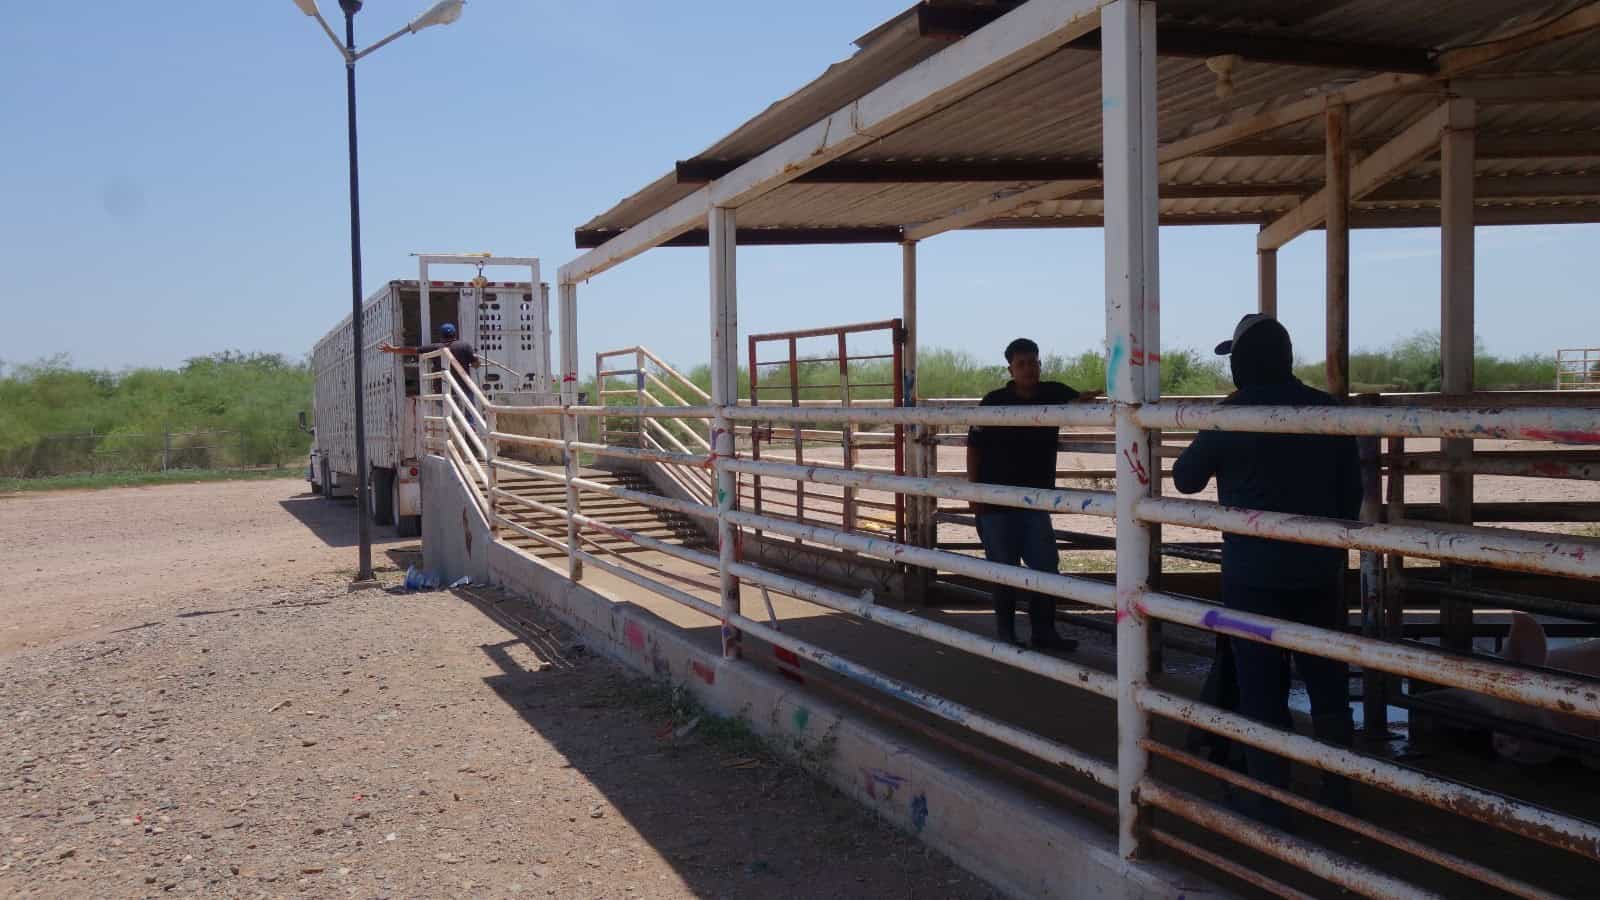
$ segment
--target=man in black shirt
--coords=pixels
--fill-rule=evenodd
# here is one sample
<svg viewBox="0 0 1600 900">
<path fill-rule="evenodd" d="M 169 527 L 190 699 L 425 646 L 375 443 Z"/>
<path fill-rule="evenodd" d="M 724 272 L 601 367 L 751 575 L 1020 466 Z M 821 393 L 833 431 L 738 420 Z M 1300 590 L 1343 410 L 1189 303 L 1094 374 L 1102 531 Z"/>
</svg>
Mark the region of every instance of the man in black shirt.
<svg viewBox="0 0 1600 900">
<path fill-rule="evenodd" d="M 1054 489 L 1059 428 L 1055 426 L 1027 427 L 974 426 L 968 433 L 967 478 L 974 483 Z M 1059 559 L 1050 516 L 1046 511 L 972 504 L 987 560 L 1053 573 L 1058 571 Z M 1012 341 L 1004 351 L 1012 381 L 984 397 L 981 406 L 1065 404 L 1080 398 L 1078 392 L 1060 382 L 1042 381 L 1038 345 L 1025 337 Z M 1032 646 L 1041 649 L 1073 650 L 1078 642 L 1060 636 L 1055 629 L 1055 597 L 1028 592 Z M 996 584 L 993 594 L 997 637 L 1015 643 L 1014 623 L 1017 589 Z"/>
<path fill-rule="evenodd" d="M 439 329 L 444 340 L 439 343 L 426 344 L 415 347 L 396 346 L 385 342 L 378 347 L 381 352 L 403 355 L 416 356 L 446 349 L 461 367 L 469 373 L 481 363 L 472 344 L 462 339 L 458 339 L 455 324 L 445 322 Z"/>
<path fill-rule="evenodd" d="M 1224 506 L 1353 520 L 1359 518 L 1362 492 L 1358 453 L 1354 437 L 1202 431 L 1174 464 L 1174 487 L 1186 494 L 1200 492 L 1214 476 Z M 1342 581 L 1349 562 L 1345 550 L 1229 533 L 1223 536 L 1222 602 L 1228 608 L 1341 631 L 1348 625 Z M 1288 333 L 1274 318 L 1253 313 L 1240 320 L 1232 339 L 1217 346 L 1218 355 L 1228 355 L 1237 390 L 1222 403 L 1228 405 L 1328 406 L 1336 399 L 1299 381 L 1292 373 L 1292 347 Z M 1269 644 L 1236 637 L 1230 639 L 1238 677 L 1238 706 L 1240 714 L 1285 728 L 1292 728 L 1283 651 Z M 1297 652 L 1293 656 L 1309 695 L 1316 738 L 1347 746 L 1353 735 L 1346 663 Z M 1289 786 L 1289 762 L 1280 756 L 1252 748 L 1245 751 L 1250 776 L 1278 787 Z M 1324 776 L 1322 803 L 1341 809 L 1349 808 L 1349 787 L 1343 779 Z M 1261 817 L 1281 823 L 1287 812 L 1275 804 L 1263 804 Z"/>
</svg>

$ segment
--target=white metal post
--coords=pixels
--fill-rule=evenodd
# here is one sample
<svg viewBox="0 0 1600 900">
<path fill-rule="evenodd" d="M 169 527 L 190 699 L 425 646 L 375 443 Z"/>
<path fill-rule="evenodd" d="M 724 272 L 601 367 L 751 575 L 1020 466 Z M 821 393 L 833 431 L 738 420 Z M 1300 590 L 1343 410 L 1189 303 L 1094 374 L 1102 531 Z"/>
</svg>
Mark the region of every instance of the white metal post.
<svg viewBox="0 0 1600 900">
<path fill-rule="evenodd" d="M 419 280 L 420 302 L 419 317 L 420 329 L 418 343 L 422 345 L 431 343 L 432 330 L 429 283 L 429 261 L 424 257 L 419 257 Z M 403 334 L 399 339 L 403 341 Z"/>
<path fill-rule="evenodd" d="M 484 439 L 485 453 L 485 469 L 487 477 L 487 500 L 489 529 L 492 540 L 498 540 L 500 532 L 499 523 L 498 504 L 496 493 L 498 486 L 496 459 L 498 455 L 497 439 L 493 436 L 498 430 L 496 412 L 487 409 L 484 413 L 485 429 Z"/>
<path fill-rule="evenodd" d="M 634 353 L 635 370 L 634 374 L 635 382 L 635 403 L 642 411 L 647 402 L 645 398 L 645 357 L 642 349 L 636 349 Z M 649 448 L 646 439 L 647 420 L 642 412 L 637 420 L 636 427 L 638 434 L 638 446 L 641 450 Z"/>
<path fill-rule="evenodd" d="M 1452 98 L 1446 102 L 1447 123 L 1441 142 L 1441 239 L 1442 291 L 1441 318 L 1442 391 L 1447 395 L 1464 396 L 1474 391 L 1475 315 L 1474 203 L 1475 153 L 1475 102 L 1469 98 Z M 1448 521 L 1459 524 L 1472 524 L 1473 475 L 1458 473 L 1441 476 L 1441 501 Z M 1442 608 L 1443 646 L 1462 651 L 1471 648 L 1472 600 L 1444 598 Z M 1455 439 L 1442 442 L 1447 460 L 1460 469 L 1470 460 L 1474 446 L 1472 439 Z M 1465 567 L 1452 567 L 1451 582 L 1463 586 L 1471 575 Z"/>
<path fill-rule="evenodd" d="M 730 568 L 737 560 L 738 530 L 727 517 L 737 506 L 737 474 L 725 465 L 735 454 L 733 422 L 724 414 L 726 409 L 737 405 L 738 373 L 736 270 L 736 214 L 733 208 L 714 207 L 709 210 L 709 221 L 712 402 L 719 412 L 712 425 L 712 453 L 715 460 L 720 593 L 724 619 L 722 627 L 724 657 L 732 658 L 740 655 L 740 635 L 728 617 L 740 613 L 739 585 Z"/>
<path fill-rule="evenodd" d="M 560 389 L 561 405 L 566 409 L 577 402 L 577 366 L 578 352 L 576 306 L 576 284 L 560 283 L 559 288 L 561 343 L 561 376 Z M 564 413 L 562 417 L 563 457 L 566 486 L 567 536 L 569 578 L 575 582 L 582 578 L 582 564 L 577 538 L 578 529 L 574 516 L 580 512 L 578 490 L 574 480 L 578 475 L 577 457 L 571 445 L 577 437 L 577 417 Z"/>
<path fill-rule="evenodd" d="M 1114 405 L 1117 457 L 1116 485 L 1119 851 L 1127 858 L 1138 854 L 1138 787 L 1147 772 L 1148 754 L 1141 745 L 1148 732 L 1148 716 L 1138 708 L 1137 694 L 1149 680 L 1149 627 L 1137 604 L 1150 583 L 1151 530 L 1136 518 L 1136 504 L 1151 493 L 1151 481 L 1159 476 L 1160 460 L 1152 455 L 1149 434 L 1134 419 L 1138 408 L 1158 386 L 1159 332 L 1157 289 L 1157 215 L 1155 103 L 1155 4 L 1139 0 L 1117 0 L 1102 9 L 1102 82 L 1107 350 L 1107 392 Z"/>
<path fill-rule="evenodd" d="M 548 283 L 539 282 L 533 294 L 535 301 L 535 333 L 534 338 L 536 375 L 534 379 L 534 391 L 541 393 L 559 391 L 559 381 L 553 388 L 551 374 L 552 368 L 550 314 L 550 292 Z"/>
</svg>

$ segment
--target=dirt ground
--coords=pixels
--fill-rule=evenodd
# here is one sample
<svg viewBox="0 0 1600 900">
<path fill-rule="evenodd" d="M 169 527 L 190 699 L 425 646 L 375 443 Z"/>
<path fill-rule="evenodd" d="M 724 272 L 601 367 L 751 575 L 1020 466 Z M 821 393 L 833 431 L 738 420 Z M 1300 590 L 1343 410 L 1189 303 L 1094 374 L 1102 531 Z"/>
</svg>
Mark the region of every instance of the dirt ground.
<svg viewBox="0 0 1600 900">
<path fill-rule="evenodd" d="M 393 588 L 417 545 L 385 539 L 376 550 L 384 588 L 354 590 L 353 508 L 303 494 L 303 483 L 287 480 L 0 497 L 0 544 L 10 565 L 0 604 L 0 895 L 23 897 L 267 896 L 458 897 L 990 897 L 987 887 L 814 779 L 797 764 L 776 759 L 739 727 L 708 718 L 596 657 L 571 635 L 517 600 L 479 589 L 404 595 Z"/>
</svg>

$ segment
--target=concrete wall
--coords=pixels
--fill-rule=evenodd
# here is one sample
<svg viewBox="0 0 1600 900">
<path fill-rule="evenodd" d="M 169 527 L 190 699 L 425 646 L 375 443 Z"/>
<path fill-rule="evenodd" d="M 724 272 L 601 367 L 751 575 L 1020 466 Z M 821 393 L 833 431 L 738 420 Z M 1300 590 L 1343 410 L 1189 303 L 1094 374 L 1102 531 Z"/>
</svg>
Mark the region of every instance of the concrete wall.
<svg viewBox="0 0 1600 900">
<path fill-rule="evenodd" d="M 449 461 L 437 456 L 429 456 L 422 461 L 421 486 L 423 498 L 422 528 L 424 569 L 441 577 L 445 585 L 465 575 L 476 583 L 486 583 L 490 577 L 489 551 L 493 543 L 487 522 L 472 499 L 467 486 L 460 478 Z"/>
<path fill-rule="evenodd" d="M 1156 864 L 1124 862 L 1116 851 L 1114 835 L 972 770 L 963 762 L 922 746 L 904 744 L 870 723 L 847 715 L 768 671 L 770 660 L 727 661 L 691 642 L 681 630 L 628 601 L 568 580 L 562 573 L 510 547 L 495 545 L 489 551 L 490 581 L 548 609 L 582 633 L 588 646 L 643 674 L 685 685 L 707 709 L 724 716 L 740 716 L 775 746 L 811 764 L 834 785 L 887 820 L 916 835 L 1013 898 L 1206 898 L 1230 896 L 1194 875 Z"/>
</svg>

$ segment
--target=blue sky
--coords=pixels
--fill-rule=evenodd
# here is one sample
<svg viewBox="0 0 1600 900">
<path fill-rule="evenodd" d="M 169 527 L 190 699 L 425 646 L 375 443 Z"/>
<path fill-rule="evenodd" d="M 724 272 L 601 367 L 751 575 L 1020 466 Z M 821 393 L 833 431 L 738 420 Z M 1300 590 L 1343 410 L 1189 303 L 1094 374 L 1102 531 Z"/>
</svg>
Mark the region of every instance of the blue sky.
<svg viewBox="0 0 1600 900">
<path fill-rule="evenodd" d="M 175 365 L 190 356 L 227 349 L 303 354 L 349 308 L 343 66 L 316 26 L 288 1 L 180 3 L 10 4 L 0 34 L 0 252 L 1 360 L 15 364 L 62 352 L 86 366 Z M 365 282 L 414 277 L 413 250 L 481 250 L 542 256 L 549 269 L 573 257 L 572 228 L 650 181 L 849 53 L 851 40 L 910 4 L 911 0 L 836 0 L 815 3 L 472 0 L 459 23 L 404 38 L 360 64 Z M 1100 234 L 1086 231 L 953 234 L 921 247 L 922 343 L 995 356 L 1007 340 L 1025 332 L 1063 353 L 1098 346 L 1102 332 Z M 1592 288 L 1600 274 L 1599 227 L 1479 229 L 1479 333 L 1490 350 L 1518 355 L 1600 340 Z M 742 249 L 739 262 L 741 330 L 772 330 L 884 318 L 899 313 L 899 252 L 894 246 Z M 641 342 L 686 365 L 706 359 L 706 260 L 704 250 L 661 248 L 580 288 L 581 352 Z M 1166 346 L 1210 346 L 1254 303 L 1253 227 L 1162 230 L 1163 315 Z M 1430 231 L 1358 232 L 1354 239 L 1352 342 L 1360 349 L 1437 326 L 1438 236 Z M 1313 233 L 1281 253 L 1281 312 L 1305 358 L 1321 358 L 1322 243 Z M 356 23 L 368 42 L 401 25 L 428 0 L 369 0 Z"/>
</svg>

